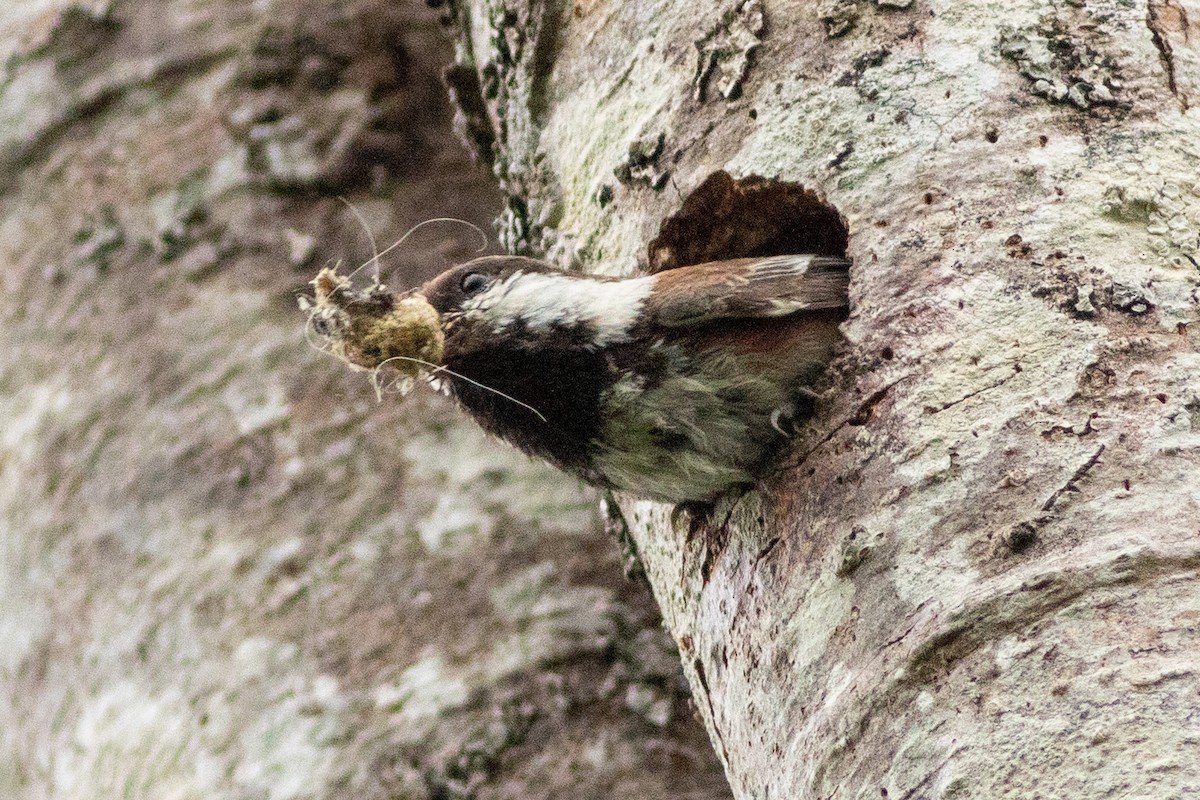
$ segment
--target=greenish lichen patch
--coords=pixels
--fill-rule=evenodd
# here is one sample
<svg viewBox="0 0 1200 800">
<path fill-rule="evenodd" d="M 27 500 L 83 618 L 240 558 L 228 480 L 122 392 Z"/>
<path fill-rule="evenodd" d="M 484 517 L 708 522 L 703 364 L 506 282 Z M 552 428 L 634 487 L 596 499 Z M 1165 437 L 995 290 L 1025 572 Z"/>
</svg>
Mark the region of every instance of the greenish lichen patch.
<svg viewBox="0 0 1200 800">
<path fill-rule="evenodd" d="M 628 67 L 622 74 L 559 100 L 540 141 L 546 153 L 546 168 L 552 169 L 561 188 L 561 225 L 565 230 L 584 232 L 585 238 L 578 246 L 592 252 L 601 247 L 606 255 L 595 267 L 614 273 L 635 263 L 642 249 L 638 223 L 631 215 L 618 213 L 626 199 L 623 187 L 611 191 L 608 202 L 602 205 L 595 201 L 603 186 L 613 181 L 613 171 L 629 158 L 630 141 L 656 141 L 659 132 L 670 133 L 663 126 L 680 100 L 680 90 L 686 90 L 686 82 L 681 77 L 661 69 L 654 51 L 664 43 L 654 40 L 638 43 L 628 55 Z M 614 101 L 597 107 L 590 98 L 603 92 L 613 93 Z M 638 87 L 637 91 L 616 91 L 627 83 Z"/>
<path fill-rule="evenodd" d="M 418 741 L 436 724 L 438 715 L 464 706 L 469 698 L 469 685 L 447 665 L 441 657 L 435 655 L 417 662 L 404 669 L 394 680 L 376 687 L 373 692 L 376 708 L 396 716 L 396 722 L 401 723 L 406 736 Z"/>
<path fill-rule="evenodd" d="M 125 231 L 117 218 L 115 208 L 110 204 L 106 204 L 88 217 L 84 225 L 76 231 L 73 240 L 76 248 L 72 258 L 76 262 L 94 268 L 101 275 L 110 269 L 113 257 L 123 249 L 126 242 Z"/>
<path fill-rule="evenodd" d="M 184 179 L 173 188 L 151 197 L 148 204 L 153 220 L 155 238 L 151 245 L 163 262 L 171 261 L 180 255 L 195 241 L 196 229 L 207 220 L 206 202 L 207 198 L 206 174 L 200 173 Z"/>
<path fill-rule="evenodd" d="M 1200 165 L 1200 150 L 1185 139 L 1168 146 L 1166 136 L 1123 142 L 1105 154 L 1109 163 L 1104 164 L 1099 178 L 1103 193 L 1097 204 L 1097 211 L 1105 217 L 1124 224 L 1124 229 L 1135 233 L 1142 260 L 1150 260 L 1166 267 L 1188 270 L 1200 269 Z M 1195 125 L 1185 118 L 1178 122 L 1182 134 L 1200 135 Z M 1100 235 L 1111 237 L 1111 233 L 1101 232 Z"/>
</svg>

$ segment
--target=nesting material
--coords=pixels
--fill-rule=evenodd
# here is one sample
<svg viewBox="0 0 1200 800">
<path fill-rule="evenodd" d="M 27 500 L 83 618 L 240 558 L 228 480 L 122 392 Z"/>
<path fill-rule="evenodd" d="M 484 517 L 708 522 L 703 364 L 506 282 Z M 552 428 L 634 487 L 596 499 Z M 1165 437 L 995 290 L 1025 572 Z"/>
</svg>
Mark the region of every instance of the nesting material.
<svg viewBox="0 0 1200 800">
<path fill-rule="evenodd" d="M 315 292 L 314 299 L 301 298 L 301 308 L 308 313 L 312 330 L 327 342 L 330 352 L 354 367 L 374 371 L 387 366 L 409 377 L 416 377 L 423 366 L 432 369 L 441 364 L 444 340 L 438 312 L 419 294 L 395 294 L 378 282 L 362 290 L 354 289 L 348 277 L 338 274 L 335 268 L 323 268 L 312 282 Z"/>
</svg>

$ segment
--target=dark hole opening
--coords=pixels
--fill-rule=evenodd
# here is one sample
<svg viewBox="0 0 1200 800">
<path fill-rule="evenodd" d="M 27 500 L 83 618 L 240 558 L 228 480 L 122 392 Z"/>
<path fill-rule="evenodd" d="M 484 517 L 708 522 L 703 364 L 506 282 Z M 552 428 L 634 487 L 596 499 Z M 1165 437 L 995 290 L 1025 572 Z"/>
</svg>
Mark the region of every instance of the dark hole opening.
<svg viewBox="0 0 1200 800">
<path fill-rule="evenodd" d="M 797 183 L 750 176 L 736 180 L 723 170 L 710 176 L 691 193 L 678 212 L 664 220 L 648 251 L 650 272 L 657 272 L 682 266 L 735 258 L 795 254 L 845 256 L 848 242 L 848 228 L 841 215 L 814 192 Z"/>
</svg>

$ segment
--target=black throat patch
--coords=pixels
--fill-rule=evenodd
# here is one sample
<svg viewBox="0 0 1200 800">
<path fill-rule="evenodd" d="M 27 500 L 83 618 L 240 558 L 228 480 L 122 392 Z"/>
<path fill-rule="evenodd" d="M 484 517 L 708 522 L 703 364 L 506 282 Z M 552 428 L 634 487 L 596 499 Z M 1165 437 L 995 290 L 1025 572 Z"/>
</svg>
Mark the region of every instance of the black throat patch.
<svg viewBox="0 0 1200 800">
<path fill-rule="evenodd" d="M 531 455 L 538 456 L 593 483 L 602 480 L 592 469 L 588 453 L 589 444 L 600 429 L 599 407 L 601 393 L 614 381 L 603 354 L 576 347 L 557 347 L 550 343 L 534 350 L 506 345 L 502 336 L 483 349 L 454 347 L 464 343 L 460 337 L 450 337 L 443 361 L 448 368 L 495 391 L 490 391 L 453 376 L 449 378 L 455 396 L 485 429 Z M 520 403 L 536 409 L 537 414 Z"/>
</svg>

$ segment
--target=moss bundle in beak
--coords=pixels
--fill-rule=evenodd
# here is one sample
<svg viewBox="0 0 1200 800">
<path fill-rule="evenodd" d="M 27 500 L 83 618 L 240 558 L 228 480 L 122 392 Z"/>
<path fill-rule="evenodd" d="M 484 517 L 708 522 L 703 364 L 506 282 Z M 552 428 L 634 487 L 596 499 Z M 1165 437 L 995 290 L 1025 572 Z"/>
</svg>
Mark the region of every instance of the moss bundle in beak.
<svg viewBox="0 0 1200 800">
<path fill-rule="evenodd" d="M 323 268 L 312 282 L 315 292 L 315 299 L 301 298 L 301 308 L 308 312 L 312 329 L 329 343 L 331 352 L 353 366 L 371 370 L 387 365 L 406 375 L 415 377 L 423 366 L 435 367 L 441 364 L 444 340 L 438 312 L 421 295 L 413 293 L 395 294 L 381 284 L 374 284 L 363 291 L 354 289 L 349 279 L 330 268 Z"/>
</svg>

